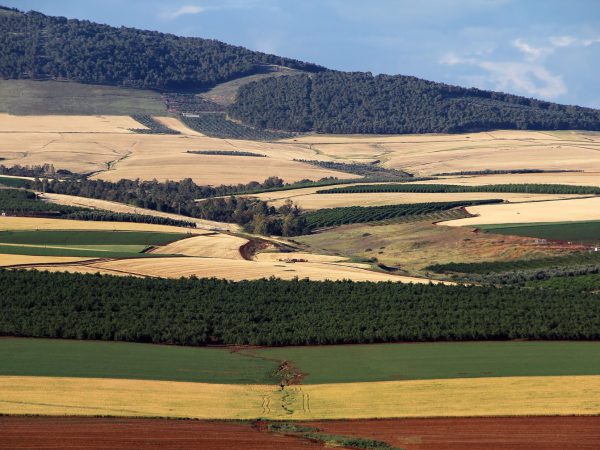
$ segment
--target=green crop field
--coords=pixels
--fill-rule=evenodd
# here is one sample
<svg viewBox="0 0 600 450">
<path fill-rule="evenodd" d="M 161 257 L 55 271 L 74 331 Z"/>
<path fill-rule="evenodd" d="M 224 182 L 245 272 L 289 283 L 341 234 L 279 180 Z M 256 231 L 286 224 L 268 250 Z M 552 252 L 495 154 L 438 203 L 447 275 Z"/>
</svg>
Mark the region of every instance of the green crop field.
<svg viewBox="0 0 600 450">
<path fill-rule="evenodd" d="M 147 232 L 129 231 L 0 231 L 0 243 L 43 245 L 139 245 L 147 246 L 154 245 L 164 245 L 188 236 L 187 234 L 181 233 Z"/>
<path fill-rule="evenodd" d="M 235 354 L 225 349 L 200 348 L 114 342 L 78 341 L 43 339 L 28 339 L 6 338 L 0 340 L 0 375 L 117 378 L 205 382 L 231 384 L 275 383 L 277 379 L 274 374 L 277 368 L 277 362 Z"/>
<path fill-rule="evenodd" d="M 291 362 L 294 368 L 305 375 L 302 383 L 309 384 L 399 380 L 513 376 L 600 375 L 600 342 L 495 342 L 355 345 L 340 346 L 290 347 L 254 349 L 244 349 L 234 352 L 227 348 L 189 347 L 109 342 L 41 339 L 0 338 L 0 375 L 92 377 L 147 379 L 220 383 L 276 383 L 278 379 L 276 372 L 281 361 Z"/>
<path fill-rule="evenodd" d="M 290 361 L 305 374 L 303 384 L 421 379 L 436 379 L 478 377 L 572 375 L 600 375 L 600 342 L 559 342 L 473 342 L 406 344 L 388 344 L 275 348 L 255 351 L 256 355 Z"/>
<path fill-rule="evenodd" d="M 27 186 L 28 184 L 28 180 L 21 179 L 8 177 L 0 176 L 0 185 L 8 187 L 17 188 L 22 188 Z"/>
<path fill-rule="evenodd" d="M 106 258 L 157 257 L 166 256 L 142 252 L 150 246 L 157 245 L 164 245 L 187 236 L 186 234 L 174 233 L 144 232 L 110 231 L 0 231 L 0 253 L 39 256 L 60 256 Z"/>
<path fill-rule="evenodd" d="M 482 230 L 493 233 L 507 235 L 512 235 L 532 237 L 543 239 L 575 242 L 585 244 L 600 244 L 600 221 L 588 221 L 586 222 L 568 222 L 548 223 L 522 224 L 488 225 L 484 225 L 477 227 Z"/>
</svg>

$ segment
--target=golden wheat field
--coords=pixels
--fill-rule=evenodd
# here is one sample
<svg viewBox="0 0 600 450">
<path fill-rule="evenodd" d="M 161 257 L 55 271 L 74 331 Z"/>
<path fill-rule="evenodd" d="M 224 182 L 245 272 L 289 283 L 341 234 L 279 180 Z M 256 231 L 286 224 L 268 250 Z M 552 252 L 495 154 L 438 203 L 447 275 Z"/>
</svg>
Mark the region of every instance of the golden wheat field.
<svg viewBox="0 0 600 450">
<path fill-rule="evenodd" d="M 335 159 L 371 162 L 378 159 L 385 167 L 403 169 L 421 175 L 470 170 L 542 169 L 577 170 L 600 172 L 600 132 L 555 132 L 551 133 L 528 131 L 494 131 L 490 132 L 446 135 L 441 134 L 384 136 L 332 136 L 310 135 L 287 140 L 290 144 L 303 145 L 308 149 L 318 152 L 321 157 L 330 157 Z"/>
<path fill-rule="evenodd" d="M 232 259 L 243 259 L 240 251 L 240 247 L 247 243 L 247 239 L 221 233 L 208 234 L 191 237 L 177 241 L 167 245 L 156 248 L 153 252 L 157 254 L 180 255 L 198 257 Z"/>
<path fill-rule="evenodd" d="M 238 259 L 190 257 L 166 257 L 162 258 L 121 259 L 117 260 L 95 262 L 85 265 L 83 270 L 88 273 L 92 270 L 103 272 L 116 272 L 141 276 L 175 278 L 194 276 L 201 277 L 212 277 L 237 281 L 274 277 L 288 280 L 297 277 L 301 279 L 306 278 L 313 280 L 342 280 L 347 279 L 355 281 L 392 281 L 408 283 L 430 283 L 428 279 L 395 275 L 369 270 L 369 265 L 321 262 L 248 261 Z M 77 272 L 78 264 L 54 267 L 53 271 L 64 271 Z"/>
<path fill-rule="evenodd" d="M 159 121 L 183 134 L 175 135 L 133 134 L 127 128 L 142 128 L 140 124 L 127 116 L 10 116 L 4 113 L 0 118 L 0 157 L 6 158 L 5 165 L 30 165 L 52 163 L 56 168 L 80 172 L 96 172 L 95 178 L 113 181 L 123 178 L 165 181 L 191 178 L 199 184 L 232 184 L 263 180 L 271 176 L 278 176 L 289 182 L 327 177 L 354 178 L 358 176 L 303 163 L 293 160 L 312 160 L 350 162 L 372 162 L 376 160 L 386 167 L 403 169 L 422 175 L 465 170 L 504 169 L 555 169 L 584 170 L 585 174 L 567 173 L 557 175 L 562 179 L 581 184 L 578 180 L 598 184 L 587 173 L 600 173 L 600 133 L 586 132 L 558 132 L 502 131 L 449 135 L 346 136 L 310 135 L 274 142 L 264 142 L 210 138 L 195 132 L 173 117 L 158 117 Z M 248 151 L 263 154 L 268 158 L 189 154 L 194 150 Z M 529 180 L 528 176 L 510 175 L 504 180 Z"/>
<path fill-rule="evenodd" d="M 0 254 L 0 267 L 3 267 L 17 265 L 42 264 L 54 264 L 58 263 L 62 264 L 67 263 L 74 263 L 87 260 L 86 258 L 70 257 L 37 256 L 6 254 Z"/>
<path fill-rule="evenodd" d="M 204 136 L 203 134 L 190 128 L 178 119 L 173 117 L 161 116 L 153 116 L 154 119 L 160 123 L 171 129 L 179 132 L 185 135 Z"/>
<path fill-rule="evenodd" d="M 0 414 L 137 416 L 209 419 L 285 419 L 289 420 L 415 417 L 504 416 L 535 415 L 600 415 L 600 376 L 585 376 L 511 377 L 351 383 L 291 386 L 281 390 L 278 386 L 260 385 L 224 385 L 200 383 L 113 379 L 5 376 L 0 378 Z"/>
<path fill-rule="evenodd" d="M 522 223 L 552 222 L 587 221 L 600 220 L 600 197 L 587 198 L 518 204 L 506 204 L 484 205 L 470 207 L 466 209 L 476 217 L 466 218 L 443 222 L 444 225 L 453 226 L 463 226 L 489 224 Z"/>
<path fill-rule="evenodd" d="M 290 200 L 300 207 L 306 210 L 354 206 L 374 206 L 436 202 L 466 201 L 488 199 L 502 199 L 508 202 L 515 203 L 543 201 L 579 197 L 575 195 L 533 194 L 503 193 L 395 193 L 391 192 L 385 193 L 315 194 L 295 195 L 290 191 L 286 191 L 290 194 L 286 198 L 281 191 L 278 196 L 271 193 L 258 194 L 257 197 L 269 202 L 274 206 L 280 206 Z M 270 197 L 280 197 L 271 201 Z"/>
<path fill-rule="evenodd" d="M 0 133 L 30 132 L 31 133 L 131 133 L 130 128 L 148 128 L 140 123 L 128 116 L 100 115 L 95 116 L 91 115 L 81 116 L 76 115 L 70 116 L 47 115 L 37 116 L 32 115 L 24 116 L 16 116 L 4 113 L 0 113 Z"/>
</svg>

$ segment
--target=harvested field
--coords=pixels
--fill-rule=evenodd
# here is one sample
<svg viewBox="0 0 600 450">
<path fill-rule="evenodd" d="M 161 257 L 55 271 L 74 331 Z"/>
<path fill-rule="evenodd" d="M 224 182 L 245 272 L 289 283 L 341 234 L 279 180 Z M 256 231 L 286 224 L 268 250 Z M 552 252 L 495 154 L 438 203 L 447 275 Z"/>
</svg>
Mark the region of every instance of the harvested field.
<svg viewBox="0 0 600 450">
<path fill-rule="evenodd" d="M 154 119 L 160 123 L 173 130 L 178 131 L 182 134 L 186 135 L 199 136 L 204 136 L 204 135 L 190 128 L 179 120 L 179 119 L 174 117 L 160 116 L 153 116 Z"/>
<path fill-rule="evenodd" d="M 42 256 L 36 256 L 12 254 L 0 254 L 0 267 L 3 267 L 17 265 L 40 264 L 57 264 L 74 263 L 86 260 L 90 258 L 66 257 Z"/>
<path fill-rule="evenodd" d="M 453 176 L 443 177 L 437 177 L 432 180 L 414 182 L 417 184 L 451 184 L 473 186 L 500 184 L 553 184 L 558 183 L 568 185 L 600 186 L 600 171 L 596 172 L 575 172 L 553 173 L 545 173 L 486 175 Z"/>
<path fill-rule="evenodd" d="M 456 227 L 461 226 L 492 224 L 528 223 L 551 222 L 571 222 L 600 220 L 600 197 L 564 200 L 531 203 L 484 205 L 470 207 L 466 210 L 477 217 L 466 218 L 444 222 L 444 225 Z"/>
<path fill-rule="evenodd" d="M 600 417 L 522 417 L 482 418 L 389 419 L 361 421 L 340 421 L 310 422 L 305 425 L 316 427 L 330 434 L 336 434 L 381 440 L 391 445 L 408 450 L 504 450 L 511 449 L 530 450 L 534 449 L 555 450 L 571 449 L 576 450 L 589 450 L 596 449 L 600 440 Z"/>
<path fill-rule="evenodd" d="M 147 128 L 128 116 L 63 116 L 55 115 L 33 116 L 15 116 L 3 113 L 0 113 L 0 133 L 111 133 L 131 133 L 128 128 Z"/>
<path fill-rule="evenodd" d="M 387 136 L 329 136 L 315 135 L 298 137 L 284 141 L 297 145 L 302 144 L 319 153 L 320 157 L 328 156 L 334 159 L 364 161 L 381 160 L 384 167 L 408 170 L 419 175 L 431 175 L 437 173 L 471 170 L 507 170 L 511 169 L 582 170 L 600 173 L 599 133 L 581 132 L 557 132 L 549 133 L 530 131 L 500 130 L 499 131 L 451 135 L 438 134 Z"/>
<path fill-rule="evenodd" d="M 212 419 L 253 419 L 257 418 L 299 420 L 417 417 L 515 416 L 526 415 L 600 415 L 600 376 L 518 377 L 350 383 L 292 386 L 282 389 L 271 385 L 225 385 L 198 383 L 115 379 L 2 376 L 0 380 L 0 414 L 71 415 L 95 415 L 141 417 L 166 417 Z"/>
<path fill-rule="evenodd" d="M 322 449 L 324 445 L 304 439 L 266 432 L 266 429 L 247 423 L 153 419 L 129 419 L 66 417 L 0 417 L 0 426 L 3 430 L 0 449 L 63 448 L 77 448 L 84 447 L 89 450 L 113 450 L 150 449 L 177 450 L 185 449 L 194 450 L 229 450 L 233 449 L 246 450 L 299 450 Z"/>
<path fill-rule="evenodd" d="M 306 278 L 317 281 L 322 280 L 340 280 L 349 279 L 355 281 L 390 281 L 422 283 L 429 283 L 429 279 L 401 276 L 368 270 L 369 265 L 347 264 L 349 265 L 320 262 L 299 262 L 293 263 L 252 261 L 218 258 L 204 258 L 198 257 L 176 258 L 163 257 L 144 262 L 136 259 L 122 259 L 113 261 L 101 262 L 86 265 L 86 271 L 92 268 L 102 271 L 116 271 L 135 275 L 144 276 L 175 278 L 194 276 L 201 277 L 213 277 L 237 281 L 274 277 L 288 280 L 295 277 Z M 60 266 L 55 270 L 77 271 L 77 266 Z"/>
<path fill-rule="evenodd" d="M 49 193 L 46 193 L 41 196 L 44 200 L 61 205 L 74 206 L 110 211 L 118 213 L 125 213 L 147 215 L 151 216 L 168 218 L 195 223 L 198 229 L 213 229 L 233 231 L 239 231 L 239 225 L 193 218 L 172 213 L 167 213 L 149 209 L 141 208 L 116 202 L 75 196 Z M 203 231 L 190 228 L 184 228 L 190 231 L 194 234 L 201 234 Z"/>
<path fill-rule="evenodd" d="M 243 259 L 240 251 L 240 247 L 248 242 L 248 240 L 234 236 L 225 234 L 206 234 L 204 235 L 196 236 L 174 242 L 168 245 L 157 248 L 152 253 L 159 254 L 182 255 L 196 257 L 232 259 Z"/>
<path fill-rule="evenodd" d="M 465 227 L 449 227 L 436 225 L 427 220 L 407 223 L 366 224 L 345 225 L 311 235 L 295 237 L 294 240 L 308 246 L 308 251 L 344 257 L 376 258 L 379 262 L 414 273 L 419 273 L 424 267 L 435 263 L 439 264 L 453 262 L 481 262 L 493 260 L 507 261 L 565 254 L 578 249 L 559 245 L 542 245 L 533 238 L 476 233 Z"/>
<path fill-rule="evenodd" d="M 529 202 L 561 199 L 579 197 L 575 195 L 529 194 L 487 192 L 483 193 L 393 193 L 387 192 L 383 193 L 323 194 L 293 195 L 293 191 L 289 191 L 289 197 L 269 202 L 274 206 L 282 206 L 288 198 L 302 208 L 307 210 L 354 206 L 375 206 L 437 202 L 449 202 L 469 200 L 480 200 L 498 198 L 513 203 Z M 269 198 L 268 193 L 258 194 L 259 197 Z"/>
<path fill-rule="evenodd" d="M 95 230 L 122 231 L 137 231 L 160 232 L 168 232 L 198 234 L 205 233 L 205 231 L 189 228 L 141 223 L 121 222 L 95 221 L 84 221 L 64 219 L 41 218 L 25 217 L 7 217 L 0 217 L 0 231 L 7 230 Z"/>
</svg>

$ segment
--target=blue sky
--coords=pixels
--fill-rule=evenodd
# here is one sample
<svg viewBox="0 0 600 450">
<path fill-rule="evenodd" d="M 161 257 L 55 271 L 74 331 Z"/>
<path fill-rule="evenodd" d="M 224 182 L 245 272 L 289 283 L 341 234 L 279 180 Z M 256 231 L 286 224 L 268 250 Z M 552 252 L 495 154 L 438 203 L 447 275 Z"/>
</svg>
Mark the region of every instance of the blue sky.
<svg viewBox="0 0 600 450">
<path fill-rule="evenodd" d="M 217 39 L 229 43 L 321 64 L 333 69 L 411 75 L 431 80 L 502 91 L 564 103 L 600 108 L 600 0 L 300 0 L 0 0 L 0 4 L 26 10 L 34 9 L 49 14 L 186 35 Z"/>
</svg>

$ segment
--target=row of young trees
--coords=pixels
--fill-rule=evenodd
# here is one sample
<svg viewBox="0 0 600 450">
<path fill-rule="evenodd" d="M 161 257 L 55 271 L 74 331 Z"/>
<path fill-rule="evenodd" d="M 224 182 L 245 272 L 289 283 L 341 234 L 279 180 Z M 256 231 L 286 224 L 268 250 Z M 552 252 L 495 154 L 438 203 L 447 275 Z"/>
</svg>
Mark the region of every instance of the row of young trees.
<svg viewBox="0 0 600 450">
<path fill-rule="evenodd" d="M 353 184 L 355 185 L 316 191 L 320 194 L 368 193 L 402 192 L 407 193 L 468 193 L 479 192 L 502 193 L 525 193 L 548 194 L 565 194 L 600 195 L 600 188 L 595 186 L 564 185 L 562 184 L 501 184 L 474 186 L 442 184 Z"/>
<path fill-rule="evenodd" d="M 600 339 L 600 299 L 597 295 L 578 292 L 469 286 L 407 285 L 389 282 L 379 283 L 285 281 L 273 279 L 237 283 L 213 279 L 144 279 L 75 274 L 61 274 L 30 271 L 0 271 L 0 335 L 60 338 L 113 340 L 194 345 L 219 344 L 285 345 L 360 343 L 406 341 L 512 339 Z"/>
<path fill-rule="evenodd" d="M 0 77 L 15 79 L 21 78 L 42 79 L 50 78 L 65 79 L 86 83 L 117 85 L 164 90 L 197 88 L 205 87 L 264 70 L 264 65 L 279 65 L 311 72 L 325 70 L 319 66 L 295 60 L 257 52 L 209 39 L 179 37 L 174 35 L 123 27 L 118 28 L 87 21 L 48 16 L 32 11 L 25 14 L 18 11 L 3 8 L 0 18 Z"/>
<path fill-rule="evenodd" d="M 241 87 L 236 100 L 229 110 L 229 114 L 234 118 L 258 127 L 303 132 L 312 131 L 328 133 L 378 133 L 383 134 L 479 131 L 493 129 L 531 129 L 544 130 L 567 129 L 600 130 L 600 110 L 558 104 L 496 92 L 465 88 L 432 82 L 408 76 L 372 75 L 368 73 L 329 72 L 319 74 L 287 76 L 259 80 Z"/>
</svg>

